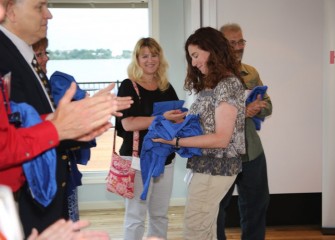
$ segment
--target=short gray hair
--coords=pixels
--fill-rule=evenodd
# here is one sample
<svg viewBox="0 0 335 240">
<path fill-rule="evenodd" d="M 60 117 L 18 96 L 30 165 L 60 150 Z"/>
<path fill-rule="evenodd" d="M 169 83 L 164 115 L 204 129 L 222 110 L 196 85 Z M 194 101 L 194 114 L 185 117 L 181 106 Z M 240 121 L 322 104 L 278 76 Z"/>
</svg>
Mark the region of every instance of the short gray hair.
<svg viewBox="0 0 335 240">
<path fill-rule="evenodd" d="M 227 31 L 231 32 L 229 31 L 234 32 L 242 32 L 242 30 L 239 24 L 235 23 L 226 23 L 228 24 L 224 24 L 220 29 L 220 30 L 224 35 L 224 32 L 229 32 Z"/>
</svg>

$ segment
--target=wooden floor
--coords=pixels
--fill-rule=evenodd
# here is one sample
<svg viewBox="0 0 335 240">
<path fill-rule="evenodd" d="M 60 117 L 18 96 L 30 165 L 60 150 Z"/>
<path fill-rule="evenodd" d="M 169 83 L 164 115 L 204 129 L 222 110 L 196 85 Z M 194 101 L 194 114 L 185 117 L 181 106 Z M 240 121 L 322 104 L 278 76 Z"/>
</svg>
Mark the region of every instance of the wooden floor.
<svg viewBox="0 0 335 240">
<path fill-rule="evenodd" d="M 90 228 L 108 231 L 112 240 L 119 240 L 123 239 L 123 225 L 124 209 L 113 209 L 111 210 L 103 210 L 81 211 L 81 219 L 85 219 L 90 220 L 91 224 Z M 266 237 L 267 240 L 320 240 L 331 239 L 335 240 L 335 236 L 324 236 L 320 231 L 320 226 L 290 226 L 284 227 L 268 227 Z M 182 240 L 183 212 L 185 207 L 171 207 L 169 211 L 169 219 L 168 240 Z M 227 239 L 240 239 L 240 232 L 238 228 L 230 228 L 226 230 L 227 234 Z"/>
<path fill-rule="evenodd" d="M 78 167 L 81 172 L 90 171 L 105 171 L 109 168 L 111 159 L 113 144 L 113 139 L 114 129 L 110 129 L 102 135 L 97 138 L 96 139 L 97 146 L 93 148 L 91 148 L 91 157 L 87 165 L 78 165 Z M 122 142 L 122 138 L 117 137 L 116 140 L 116 151 L 119 149 Z"/>
</svg>

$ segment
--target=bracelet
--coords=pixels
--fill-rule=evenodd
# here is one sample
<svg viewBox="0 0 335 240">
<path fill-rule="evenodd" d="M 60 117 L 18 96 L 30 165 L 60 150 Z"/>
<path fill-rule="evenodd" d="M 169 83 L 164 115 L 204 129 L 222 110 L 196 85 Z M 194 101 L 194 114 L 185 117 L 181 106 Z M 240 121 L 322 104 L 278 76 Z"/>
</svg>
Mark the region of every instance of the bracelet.
<svg viewBox="0 0 335 240">
<path fill-rule="evenodd" d="M 175 148 L 178 149 L 180 148 L 179 143 L 180 137 L 176 137 L 176 141 Z"/>
</svg>

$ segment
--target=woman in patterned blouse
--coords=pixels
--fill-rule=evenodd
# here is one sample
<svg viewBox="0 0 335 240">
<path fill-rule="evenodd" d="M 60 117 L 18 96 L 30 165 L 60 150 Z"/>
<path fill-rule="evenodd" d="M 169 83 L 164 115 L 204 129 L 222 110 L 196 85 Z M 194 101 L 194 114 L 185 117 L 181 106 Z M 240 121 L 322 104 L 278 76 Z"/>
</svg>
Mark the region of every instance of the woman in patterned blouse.
<svg viewBox="0 0 335 240">
<path fill-rule="evenodd" d="M 202 149 L 202 156 L 195 156 L 188 159 L 187 166 L 193 173 L 189 183 L 187 200 L 185 209 L 184 230 L 184 239 L 201 240 L 207 240 L 216 239 L 216 221 L 220 202 L 234 182 L 237 175 L 241 170 L 241 159 L 240 155 L 245 153 L 244 127 L 245 109 L 244 87 L 239 76 L 238 63 L 228 41 L 223 36 L 221 32 L 209 27 L 197 29 L 187 40 L 185 46 L 187 65 L 187 74 L 184 85 L 185 89 L 196 94 L 197 97 L 187 114 L 199 114 L 204 135 L 184 138 L 176 138 L 171 141 L 167 141 L 163 139 L 154 139 L 154 141 L 174 145 L 178 147 L 196 147 Z"/>
</svg>

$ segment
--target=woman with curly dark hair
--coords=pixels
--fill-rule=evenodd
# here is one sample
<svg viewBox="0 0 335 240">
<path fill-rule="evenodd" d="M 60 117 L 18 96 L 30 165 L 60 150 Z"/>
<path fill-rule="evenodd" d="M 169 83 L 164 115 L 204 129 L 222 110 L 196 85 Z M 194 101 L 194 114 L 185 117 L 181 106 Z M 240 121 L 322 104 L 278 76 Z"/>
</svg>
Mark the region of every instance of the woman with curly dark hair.
<svg viewBox="0 0 335 240">
<path fill-rule="evenodd" d="M 235 181 L 237 175 L 241 170 L 241 159 L 240 155 L 245 153 L 244 127 L 245 107 L 244 87 L 239 77 L 238 63 L 228 41 L 223 36 L 221 32 L 209 27 L 197 29 L 187 40 L 185 46 L 187 65 L 187 74 L 184 85 L 185 89 L 196 94 L 197 97 L 187 114 L 199 114 L 204 135 L 184 138 L 176 138 L 171 141 L 160 139 L 154 139 L 154 141 L 175 145 L 179 147 L 197 147 L 202 149 L 202 156 L 195 156 L 188 159 L 187 166 L 193 173 L 189 183 L 187 200 L 185 209 L 184 230 L 184 239 L 201 240 L 209 240 L 216 239 L 216 222 L 220 202 Z"/>
</svg>

